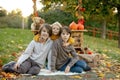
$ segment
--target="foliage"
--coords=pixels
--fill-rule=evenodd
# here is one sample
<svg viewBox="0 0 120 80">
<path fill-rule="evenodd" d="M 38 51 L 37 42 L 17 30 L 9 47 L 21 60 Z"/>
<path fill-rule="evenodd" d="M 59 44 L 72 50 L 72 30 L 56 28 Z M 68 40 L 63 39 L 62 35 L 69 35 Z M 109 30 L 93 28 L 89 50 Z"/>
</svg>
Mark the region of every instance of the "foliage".
<svg viewBox="0 0 120 80">
<path fill-rule="evenodd" d="M 0 8 L 0 17 L 6 16 L 7 15 L 7 11 L 1 7 Z"/>
<path fill-rule="evenodd" d="M 111 29 L 116 30 L 116 28 L 118 32 L 118 25 L 117 25 L 118 23 L 116 14 L 113 13 L 113 12 L 117 6 L 118 4 L 119 6 L 119 1 L 117 0 L 113 1 L 115 0 L 106 1 L 102 0 L 97 1 L 97 0 L 92 1 L 90 0 L 82 0 L 82 5 L 80 5 L 84 8 L 85 8 L 84 14 L 82 11 L 81 13 L 84 17 L 86 21 L 86 25 L 90 26 L 101 27 L 103 22 L 103 18 L 104 19 L 107 21 L 107 25 L 106 26 Z M 46 5 L 45 6 L 43 10 L 46 12 L 50 10 L 58 9 L 58 8 L 64 11 L 64 12 L 68 12 L 72 14 L 74 17 L 76 13 L 76 10 L 75 10 L 78 5 L 78 1 L 80 0 L 65 0 L 67 1 L 61 0 L 46 0 L 42 1 L 44 0 L 40 1 L 44 4 L 42 5 Z M 94 23 L 96 24 L 91 24 Z M 55 6 L 56 5 L 58 6 Z"/>
<path fill-rule="evenodd" d="M 51 24 L 57 21 L 64 25 L 68 25 L 67 26 L 73 21 L 76 21 L 76 18 L 74 16 L 73 17 L 71 13 L 62 11 L 63 10 L 56 9 L 54 10 L 49 10 L 46 12 L 42 12 L 38 11 L 40 12 L 38 13 L 41 18 L 45 19 L 45 22 L 49 23 L 50 24 Z M 30 16 L 29 18 L 29 21 L 28 22 L 30 27 L 32 21 Z"/>
<path fill-rule="evenodd" d="M 12 28 L 21 28 L 22 24 L 22 19 L 23 19 L 22 15 L 21 10 L 17 9 L 15 10 L 14 10 L 10 12 L 5 16 L 0 17 L 0 28 L 4 28 L 8 26 Z M 25 24 L 26 26 L 26 21 Z"/>
<path fill-rule="evenodd" d="M 98 0 L 100 1 L 96 0 L 66 0 L 67 1 L 61 0 L 45 0 L 40 2 L 44 3 L 42 4 L 45 5 L 46 9 L 44 9 L 45 11 L 49 9 L 52 9 L 50 8 L 54 5 L 52 4 L 58 4 L 60 5 L 59 8 L 64 7 L 64 11 L 70 11 L 73 15 L 75 12 L 75 7 L 76 9 L 78 5 L 86 9 L 85 13 L 83 14 L 82 13 L 80 10 L 79 13 L 80 11 L 82 15 L 85 15 L 83 16 L 87 19 L 92 15 L 96 17 L 102 21 L 102 30 L 103 28 L 102 32 L 102 36 L 100 37 L 105 38 L 106 36 L 105 37 L 106 33 L 106 23 L 109 19 L 110 21 L 111 16 L 112 18 L 114 13 L 112 12 L 116 9 L 118 10 L 117 15 L 118 19 L 117 19 L 118 21 L 119 35 L 120 33 L 120 0 Z M 118 40 L 118 46 L 120 49 L 120 35 L 118 37 L 119 37 Z M 80 2 L 82 1 L 82 3 Z"/>
</svg>

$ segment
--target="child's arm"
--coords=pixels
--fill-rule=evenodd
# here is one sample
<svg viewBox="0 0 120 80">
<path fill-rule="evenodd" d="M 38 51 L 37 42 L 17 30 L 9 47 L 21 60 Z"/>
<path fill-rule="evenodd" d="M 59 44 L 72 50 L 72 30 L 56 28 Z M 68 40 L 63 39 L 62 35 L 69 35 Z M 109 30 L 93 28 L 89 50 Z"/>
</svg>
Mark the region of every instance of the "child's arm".
<svg viewBox="0 0 120 80">
<path fill-rule="evenodd" d="M 70 53 L 72 57 L 70 63 L 67 65 L 70 67 L 74 65 L 79 59 L 78 55 L 72 45 L 71 47 L 70 45 L 71 49 Z"/>
<path fill-rule="evenodd" d="M 51 56 L 51 66 L 50 64 L 51 68 L 50 66 L 51 70 L 51 71 L 55 72 L 56 70 L 56 65 L 57 53 L 57 45 L 56 44 L 58 43 L 53 42 L 52 49 L 51 53 L 52 51 Z"/>
<path fill-rule="evenodd" d="M 53 50 L 50 50 L 47 57 L 48 61 L 47 66 L 48 70 L 51 70 L 51 51 Z"/>
<path fill-rule="evenodd" d="M 31 53 L 33 53 L 34 46 L 34 42 L 33 39 L 25 50 L 23 54 L 20 56 L 17 62 L 18 66 L 19 65 L 31 56 Z"/>
</svg>

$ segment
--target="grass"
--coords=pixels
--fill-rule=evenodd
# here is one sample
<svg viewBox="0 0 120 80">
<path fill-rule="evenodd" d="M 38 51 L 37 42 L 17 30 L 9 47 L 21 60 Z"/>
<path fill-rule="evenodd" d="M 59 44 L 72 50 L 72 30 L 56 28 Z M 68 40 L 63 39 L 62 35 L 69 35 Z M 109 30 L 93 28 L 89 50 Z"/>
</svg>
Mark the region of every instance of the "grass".
<svg viewBox="0 0 120 80">
<path fill-rule="evenodd" d="M 10 54 L 17 53 L 15 54 L 19 53 L 19 52 L 24 50 L 32 39 L 33 37 L 33 35 L 31 31 L 29 30 L 15 29 L 8 28 L 4 29 L 0 29 L 0 59 L 2 59 L 3 63 L 3 64 L 12 60 L 14 60 L 15 57 Z"/>
<path fill-rule="evenodd" d="M 84 36 L 84 46 L 86 46 L 90 48 L 92 50 L 101 54 L 105 54 L 109 56 L 111 59 L 116 59 L 114 60 L 120 61 L 120 56 L 119 58 L 120 54 L 120 49 L 118 47 L 118 41 L 116 40 L 103 39 L 99 38 L 92 37 L 85 35 Z"/>
<path fill-rule="evenodd" d="M 30 30 L 14 29 L 8 28 L 4 28 L 6 29 L 0 29 L 0 59 L 3 63 L 4 64 L 10 61 L 15 59 L 16 57 L 15 58 L 12 54 L 16 53 L 17 54 L 25 49 L 29 43 L 33 38 L 33 36 L 34 36 Z M 85 48 L 86 46 L 90 48 L 92 50 L 101 54 L 106 54 L 112 58 L 112 59 L 120 61 L 120 49 L 116 47 L 118 46 L 118 44 L 116 40 L 112 40 L 97 38 L 85 35 L 84 36 L 84 44 Z"/>
</svg>

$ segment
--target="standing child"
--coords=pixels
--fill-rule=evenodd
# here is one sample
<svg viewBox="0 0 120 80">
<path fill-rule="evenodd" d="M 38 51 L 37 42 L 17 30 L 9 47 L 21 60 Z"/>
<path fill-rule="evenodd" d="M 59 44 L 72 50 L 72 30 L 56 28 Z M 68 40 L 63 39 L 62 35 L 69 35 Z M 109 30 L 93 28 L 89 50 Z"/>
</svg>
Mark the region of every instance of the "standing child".
<svg viewBox="0 0 120 80">
<path fill-rule="evenodd" d="M 87 64 L 85 61 L 81 60 L 79 60 L 78 56 L 75 50 L 71 44 L 67 46 L 62 46 L 67 43 L 68 43 L 68 41 L 71 35 L 71 32 L 69 28 L 67 27 L 63 27 L 61 31 L 61 33 L 60 38 L 54 41 L 53 44 L 51 58 L 51 71 L 57 71 L 55 70 L 65 71 L 66 73 L 70 71 L 71 72 L 76 72 L 80 73 L 84 71 L 89 71 L 91 69 Z M 72 57 L 69 56 L 70 53 Z"/>
<path fill-rule="evenodd" d="M 33 39 L 28 46 L 25 51 L 20 57 L 16 63 L 15 62 L 14 69 L 12 69 L 16 72 L 24 74 L 30 74 L 35 75 L 39 73 L 41 68 L 43 68 L 47 57 L 51 52 L 52 40 L 48 37 L 51 36 L 52 32 L 51 28 L 48 24 L 44 24 L 40 27 L 42 28 L 39 30 L 40 37 L 38 42 L 34 41 Z M 9 66 L 5 65 L 3 67 L 3 71 L 9 70 L 11 69 L 5 68 Z"/>
</svg>

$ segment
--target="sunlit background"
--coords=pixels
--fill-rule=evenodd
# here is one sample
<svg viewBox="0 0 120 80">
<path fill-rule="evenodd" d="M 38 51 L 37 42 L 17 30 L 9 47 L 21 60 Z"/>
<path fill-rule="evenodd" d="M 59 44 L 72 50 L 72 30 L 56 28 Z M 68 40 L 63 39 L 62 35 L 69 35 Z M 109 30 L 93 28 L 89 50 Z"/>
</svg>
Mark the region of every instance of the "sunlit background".
<svg viewBox="0 0 120 80">
<path fill-rule="evenodd" d="M 9 12 L 13 11 L 11 10 L 20 9 L 22 11 L 22 15 L 25 17 L 31 14 L 32 12 L 33 14 L 33 4 L 32 0 L 0 0 L 0 6 L 7 10 Z M 43 5 L 37 0 L 36 2 L 37 10 L 42 8 Z"/>
</svg>

